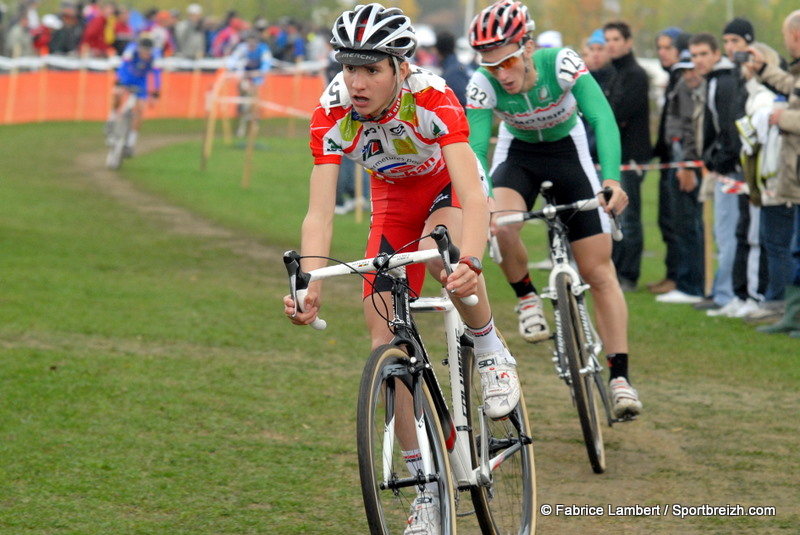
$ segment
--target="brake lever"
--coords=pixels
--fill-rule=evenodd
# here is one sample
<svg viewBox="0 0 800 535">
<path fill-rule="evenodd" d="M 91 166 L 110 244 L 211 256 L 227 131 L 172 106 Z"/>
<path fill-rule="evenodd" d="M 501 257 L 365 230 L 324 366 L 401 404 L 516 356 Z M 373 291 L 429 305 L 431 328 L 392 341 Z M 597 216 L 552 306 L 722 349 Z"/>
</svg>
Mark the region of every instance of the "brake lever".
<svg viewBox="0 0 800 535">
<path fill-rule="evenodd" d="M 617 217 L 616 211 L 612 209 L 609 213 L 611 228 L 611 233 L 613 240 L 618 242 L 622 240 L 623 236 L 621 225 Z M 607 205 L 613 195 L 613 190 L 609 187 L 605 187 L 601 192 Z"/>
<path fill-rule="evenodd" d="M 437 244 L 437 248 L 443 259 L 445 272 L 449 276 L 453 272 L 451 259 L 454 257 L 458 258 L 460 254 L 458 247 L 452 243 L 446 226 L 442 225 L 437 225 L 430 235 Z M 478 302 L 478 298 L 475 294 L 461 298 L 462 302 L 470 306 L 475 306 Z"/>
<path fill-rule="evenodd" d="M 295 313 L 290 317 L 295 318 L 298 311 L 303 311 L 304 303 L 310 278 L 310 276 L 302 271 L 300 265 L 300 255 L 296 251 L 292 250 L 284 253 L 283 259 L 289 277 L 290 295 L 292 300 L 295 304 Z M 317 330 L 324 330 L 327 326 L 326 321 L 316 317 L 310 325 Z"/>
</svg>

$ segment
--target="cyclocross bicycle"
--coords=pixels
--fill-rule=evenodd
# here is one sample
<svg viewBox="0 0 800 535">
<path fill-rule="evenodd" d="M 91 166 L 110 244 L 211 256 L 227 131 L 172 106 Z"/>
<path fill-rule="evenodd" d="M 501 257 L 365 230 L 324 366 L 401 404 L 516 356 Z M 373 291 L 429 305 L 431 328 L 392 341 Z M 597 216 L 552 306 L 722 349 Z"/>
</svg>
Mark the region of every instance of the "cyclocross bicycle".
<svg viewBox="0 0 800 535">
<path fill-rule="evenodd" d="M 592 468 L 595 473 L 605 472 L 605 456 L 600 407 L 604 408 L 608 426 L 636 418 L 630 416 L 618 418 L 612 415 L 611 404 L 599 357 L 602 350 L 602 344 L 592 322 L 586 303 L 586 292 L 590 287 L 581 278 L 575 264 L 567 234 L 569 229 L 562 215 L 582 211 L 596 210 L 601 205 L 598 197 L 582 200 L 567 204 L 557 205 L 551 191 L 552 182 L 544 181 L 540 190 L 545 203 L 540 210 L 514 213 L 500 216 L 495 219 L 497 225 L 507 225 L 529 221 L 542 220 L 547 224 L 551 259 L 553 266 L 549 274 L 548 283 L 540 295 L 553 303 L 555 321 L 553 361 L 557 374 L 568 386 L 578 413 L 584 440 Z M 611 213 L 612 235 L 617 242 L 623 237 L 615 217 Z M 611 190 L 607 188 L 602 192 L 607 202 L 611 195 Z"/>
<path fill-rule="evenodd" d="M 442 535 L 455 534 L 459 517 L 476 517 L 483 534 L 491 535 L 530 534 L 535 533 L 536 505 L 534 458 L 531 429 L 523 396 L 508 417 L 495 421 L 483 415 L 480 381 L 474 361 L 473 345 L 445 289 L 440 297 L 417 297 L 412 294 L 406 275 L 406 266 L 440 258 L 449 274 L 454 267 L 450 260 L 459 258 L 459 251 L 451 244 L 446 228 L 440 225 L 430 234 L 438 248 L 411 252 L 399 252 L 321 268 L 305 273 L 300 270 L 300 255 L 292 250 L 284 254 L 284 262 L 289 275 L 291 296 L 295 303 L 302 303 L 309 282 L 345 275 L 370 273 L 391 282 L 392 303 L 383 303 L 373 294 L 373 303 L 383 314 L 394 335 L 393 341 L 372 351 L 362 374 L 357 407 L 357 445 L 362 493 L 371 535 L 401 535 L 408 525 L 410 506 L 420 492 L 438 493 L 441 530 Z M 434 371 L 434 366 L 415 323 L 414 314 L 439 311 L 444 314 L 447 354 L 442 363 L 447 367 L 451 394 L 449 407 Z M 415 437 L 420 453 L 419 470 L 411 474 L 402 455 L 401 434 L 408 443 L 410 435 Z M 318 317 L 311 326 L 324 330 L 326 323 Z M 468 304 L 476 302 L 476 296 L 464 299 Z"/>
<path fill-rule="evenodd" d="M 259 105 L 258 96 L 259 86 L 253 82 L 253 78 L 263 77 L 262 71 L 244 71 L 238 83 L 239 97 L 238 114 L 239 118 L 239 122 L 236 133 L 237 137 L 241 138 L 254 136 L 258 132 L 259 118 Z"/>
<path fill-rule="evenodd" d="M 138 87 L 124 87 L 124 100 L 114 121 L 111 129 L 108 133 L 107 142 L 109 149 L 106 160 L 107 167 L 111 169 L 119 169 L 126 154 L 125 153 L 126 144 L 133 127 L 135 109 L 138 101 Z"/>
</svg>

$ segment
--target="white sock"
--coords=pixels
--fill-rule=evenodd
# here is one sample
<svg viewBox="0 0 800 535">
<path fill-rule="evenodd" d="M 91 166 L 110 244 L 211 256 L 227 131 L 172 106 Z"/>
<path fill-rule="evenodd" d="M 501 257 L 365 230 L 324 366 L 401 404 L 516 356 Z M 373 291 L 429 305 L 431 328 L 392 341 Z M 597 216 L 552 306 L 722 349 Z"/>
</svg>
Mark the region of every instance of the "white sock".
<svg viewBox="0 0 800 535">
<path fill-rule="evenodd" d="M 421 458 L 421 453 L 419 449 L 409 450 L 410 451 L 401 450 L 401 453 L 406 463 L 409 472 L 413 477 L 423 471 L 422 459 Z M 436 482 L 430 482 L 425 485 L 425 489 L 435 494 L 438 494 L 438 490 Z"/>
<path fill-rule="evenodd" d="M 475 355 L 481 355 L 492 352 L 502 352 L 504 347 L 500 339 L 494 326 L 493 318 L 490 318 L 489 323 L 482 327 L 477 329 L 466 326 L 466 331 L 473 338 L 474 344 Z"/>
</svg>

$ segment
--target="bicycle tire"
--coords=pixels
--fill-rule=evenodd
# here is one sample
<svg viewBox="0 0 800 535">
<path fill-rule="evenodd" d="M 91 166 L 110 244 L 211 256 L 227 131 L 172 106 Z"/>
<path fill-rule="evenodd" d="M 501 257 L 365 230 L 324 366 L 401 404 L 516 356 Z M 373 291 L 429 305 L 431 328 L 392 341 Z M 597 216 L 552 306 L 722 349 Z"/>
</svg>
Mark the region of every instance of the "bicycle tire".
<svg viewBox="0 0 800 535">
<path fill-rule="evenodd" d="M 398 395 L 410 395 L 415 380 L 421 395 L 421 406 L 431 452 L 436 489 L 439 495 L 439 513 L 442 535 L 452 535 L 455 531 L 455 498 L 449 457 L 437 412 L 430 392 L 420 373 L 414 381 L 408 369 L 408 355 L 393 345 L 384 345 L 373 351 L 364 369 L 359 390 L 357 418 L 357 446 L 362 493 L 367 520 L 371 535 L 402 535 L 408 524 L 410 507 L 417 494 L 418 487 L 416 483 L 392 489 L 396 485 L 412 479 L 402 455 L 399 437 L 393 432 L 388 432 L 393 443 L 390 451 L 385 454 L 387 429 L 393 430 L 395 422 L 394 405 Z M 384 480 L 384 456 L 389 464 L 390 488 L 381 488 Z"/>
<path fill-rule="evenodd" d="M 489 435 L 490 459 L 518 444 L 522 444 L 520 448 L 492 467 L 491 482 L 488 486 L 478 485 L 470 489 L 475 513 L 483 535 L 535 534 L 537 511 L 535 465 L 531 429 L 524 397 L 521 393 L 519 404 L 509 416 L 502 420 L 486 419 Z M 465 348 L 462 352 L 462 366 L 469 371 L 463 374 L 466 399 L 471 400 L 466 407 L 470 431 L 473 470 L 479 466 L 481 441 L 480 432 L 480 413 L 477 409 L 482 402 L 480 382 L 472 348 Z"/>
<path fill-rule="evenodd" d="M 595 373 L 581 373 L 590 363 L 586 338 L 579 315 L 577 298 L 572 291 L 572 282 L 568 273 L 559 273 L 556 278 L 557 306 L 560 327 L 567 359 L 570 378 L 570 384 L 574 402 L 576 406 L 590 463 L 595 473 L 603 473 L 605 469 L 605 454 L 600 413 L 599 394 L 594 383 Z"/>
<path fill-rule="evenodd" d="M 120 169 L 124 155 L 124 151 L 127 139 L 132 126 L 132 113 L 126 110 L 117 120 L 114 125 L 113 134 L 113 142 L 109 150 L 106 163 L 108 168 L 113 169 Z"/>
</svg>

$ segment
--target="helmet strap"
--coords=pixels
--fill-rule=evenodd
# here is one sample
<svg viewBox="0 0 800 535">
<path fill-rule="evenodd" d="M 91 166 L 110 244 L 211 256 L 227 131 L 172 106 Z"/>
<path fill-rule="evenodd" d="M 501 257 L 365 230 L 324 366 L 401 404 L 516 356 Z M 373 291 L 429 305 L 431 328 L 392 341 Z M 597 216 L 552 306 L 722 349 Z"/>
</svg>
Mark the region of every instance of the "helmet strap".
<svg viewBox="0 0 800 535">
<path fill-rule="evenodd" d="M 533 56 L 533 51 L 530 57 L 526 59 L 523 54 L 524 68 L 524 74 L 522 84 L 522 88 L 524 88 L 526 84 L 529 73 L 531 69 L 531 64 Z M 526 43 L 531 40 L 528 36 L 522 38 L 521 46 L 524 47 L 528 44 Z"/>
</svg>

